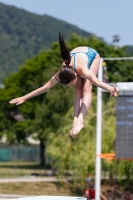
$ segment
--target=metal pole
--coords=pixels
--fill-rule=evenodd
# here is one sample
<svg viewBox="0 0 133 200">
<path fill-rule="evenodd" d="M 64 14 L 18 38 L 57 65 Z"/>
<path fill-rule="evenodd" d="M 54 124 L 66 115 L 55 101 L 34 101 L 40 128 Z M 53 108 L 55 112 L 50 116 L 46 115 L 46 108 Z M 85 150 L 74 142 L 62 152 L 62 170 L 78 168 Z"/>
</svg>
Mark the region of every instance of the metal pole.
<svg viewBox="0 0 133 200">
<path fill-rule="evenodd" d="M 97 87 L 97 115 L 96 130 L 96 163 L 95 170 L 96 168 L 95 173 L 95 189 L 96 191 L 95 200 L 100 200 L 100 195 L 101 179 L 101 160 L 100 156 L 97 156 L 97 155 L 101 154 L 101 143 L 102 127 L 102 92 L 101 88 Z M 103 73 L 102 69 L 102 66 L 103 60 L 101 57 L 100 64 L 98 75 L 98 78 L 101 82 L 102 80 Z"/>
<path fill-rule="evenodd" d="M 133 60 L 133 57 L 113 57 L 111 58 L 103 58 L 103 60 Z"/>
</svg>

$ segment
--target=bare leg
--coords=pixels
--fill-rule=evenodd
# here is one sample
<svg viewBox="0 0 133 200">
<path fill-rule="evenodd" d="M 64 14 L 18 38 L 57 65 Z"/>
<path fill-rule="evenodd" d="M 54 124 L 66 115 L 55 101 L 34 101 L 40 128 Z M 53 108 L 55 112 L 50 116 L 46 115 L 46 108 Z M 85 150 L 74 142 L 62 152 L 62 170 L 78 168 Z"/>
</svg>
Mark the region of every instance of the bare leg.
<svg viewBox="0 0 133 200">
<path fill-rule="evenodd" d="M 74 126 L 70 134 L 72 137 L 76 137 L 76 136 L 81 130 L 84 126 L 84 119 L 89 108 L 91 104 L 92 96 L 92 82 L 90 80 L 86 79 L 84 79 L 83 86 L 83 98 L 80 109 L 78 117 L 76 121 L 76 125 L 75 123 Z M 98 54 L 92 63 L 90 69 L 95 75 L 99 72 L 98 71 L 100 63 L 100 57 Z"/>
<path fill-rule="evenodd" d="M 77 78 L 77 82 L 75 86 L 75 93 L 74 108 L 74 117 L 73 128 L 75 125 L 79 115 L 82 102 L 83 96 L 83 83 L 84 79 L 79 76 Z"/>
</svg>

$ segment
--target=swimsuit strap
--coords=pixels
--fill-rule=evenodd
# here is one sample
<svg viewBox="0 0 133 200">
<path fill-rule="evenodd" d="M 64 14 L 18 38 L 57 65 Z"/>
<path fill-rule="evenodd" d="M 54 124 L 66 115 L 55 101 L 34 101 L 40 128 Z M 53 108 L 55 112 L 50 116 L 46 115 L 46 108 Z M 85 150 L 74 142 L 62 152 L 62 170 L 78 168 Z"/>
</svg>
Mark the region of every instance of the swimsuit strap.
<svg viewBox="0 0 133 200">
<path fill-rule="evenodd" d="M 72 54 L 71 59 L 74 55 L 74 68 L 76 71 L 76 53 L 72 53 L 74 52 L 70 53 Z"/>
</svg>

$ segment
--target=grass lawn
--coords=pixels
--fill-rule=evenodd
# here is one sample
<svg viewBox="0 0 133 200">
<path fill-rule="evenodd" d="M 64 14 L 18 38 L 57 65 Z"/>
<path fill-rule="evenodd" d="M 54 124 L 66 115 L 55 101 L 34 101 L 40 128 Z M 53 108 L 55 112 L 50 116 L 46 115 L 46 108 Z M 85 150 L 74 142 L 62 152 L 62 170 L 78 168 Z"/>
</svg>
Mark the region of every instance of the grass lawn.
<svg viewBox="0 0 133 200">
<path fill-rule="evenodd" d="M 31 182 L 29 183 L 25 182 L 21 183 L 17 182 L 19 183 L 0 183 L 0 194 L 16 194 L 31 195 L 40 195 L 63 196 L 77 196 L 76 193 L 76 191 L 74 191 L 72 186 L 71 184 L 66 182 L 62 184 L 56 183 L 37 182 Z"/>
<path fill-rule="evenodd" d="M 62 183 L 62 184 L 57 182 L 57 183 L 36 182 L 35 182 L 18 182 L 14 183 L 0 183 L 0 193 L 3 194 L 15 194 L 34 195 L 57 195 L 66 196 L 64 195 L 71 196 L 76 195 L 76 194 L 73 189 L 73 185 L 67 182 Z M 24 162 L 20 161 L 18 162 L 0 162 L 0 178 L 13 178 L 17 177 L 28 176 L 34 173 L 41 174 L 45 174 L 49 172 L 49 170 L 45 170 L 40 167 L 39 164 L 40 163 L 30 162 Z"/>
<path fill-rule="evenodd" d="M 19 177 L 26 176 L 30 175 L 34 173 L 41 174 L 47 173 L 49 172 L 43 169 L 39 166 L 39 163 L 33 162 L 24 162 L 20 161 L 18 162 L 14 161 L 16 162 L 0 162 L 0 178 L 8 178 Z"/>
<path fill-rule="evenodd" d="M 32 195 L 30 196 L 36 195 L 40 196 L 41 195 L 60 196 L 82 196 L 85 190 L 85 187 L 84 189 L 82 188 L 81 190 L 80 184 L 78 184 L 75 186 L 71 183 L 67 182 L 63 182 L 62 184 L 58 182 L 54 183 L 46 182 L 17 182 L 15 183 L 0 183 L 0 194 L 13 194 L 28 195 Z M 116 200 L 120 200 L 121 198 L 121 196 L 124 190 L 124 187 L 116 184 L 112 185 L 110 185 L 106 183 L 105 183 L 101 185 L 101 190 L 104 195 L 108 189 L 111 189 L 113 192 Z"/>
</svg>

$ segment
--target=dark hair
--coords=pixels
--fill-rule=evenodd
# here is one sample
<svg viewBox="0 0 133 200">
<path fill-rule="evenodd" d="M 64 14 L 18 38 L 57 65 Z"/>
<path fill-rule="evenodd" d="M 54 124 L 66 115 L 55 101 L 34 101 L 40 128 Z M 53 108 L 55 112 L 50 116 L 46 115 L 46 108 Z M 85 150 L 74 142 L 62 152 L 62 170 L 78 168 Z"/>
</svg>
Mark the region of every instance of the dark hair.
<svg viewBox="0 0 133 200">
<path fill-rule="evenodd" d="M 107 193 L 111 193 L 110 192 L 112 193 L 113 192 L 109 189 L 108 188 Z"/>
<path fill-rule="evenodd" d="M 90 183 L 89 188 L 94 188 L 94 186 L 95 185 L 91 184 Z"/>
<path fill-rule="evenodd" d="M 65 85 L 67 85 L 68 84 L 76 78 L 74 71 L 74 68 L 70 67 L 72 66 L 67 65 L 66 66 L 61 68 L 61 70 L 60 70 L 58 75 L 59 79 L 59 82 Z"/>
<path fill-rule="evenodd" d="M 75 75 L 75 71 L 73 67 L 69 65 L 71 60 L 70 52 L 69 51 L 67 47 L 64 39 L 64 34 L 63 36 L 60 32 L 59 34 L 59 44 L 60 48 L 61 56 L 63 59 L 63 63 L 64 61 L 65 65 L 63 65 L 56 77 L 57 80 L 61 83 L 65 85 L 69 84 L 72 81 L 76 78 Z"/>
<path fill-rule="evenodd" d="M 62 35 L 59 31 L 59 43 L 60 47 L 61 57 L 62 57 L 65 64 L 67 65 L 71 64 L 70 63 L 71 58 L 70 53 L 67 47 L 64 39 L 64 35 Z"/>
<path fill-rule="evenodd" d="M 130 188 L 125 188 L 125 191 L 130 191 Z"/>
</svg>

